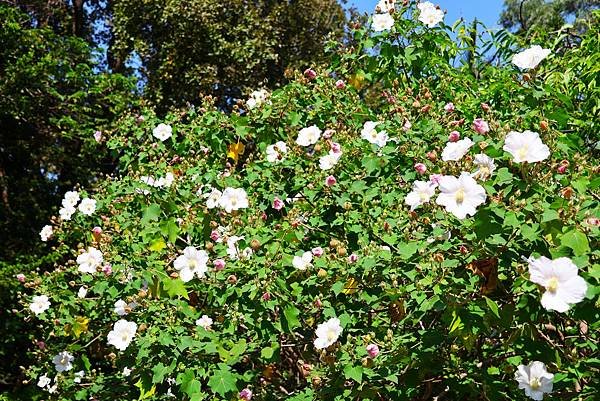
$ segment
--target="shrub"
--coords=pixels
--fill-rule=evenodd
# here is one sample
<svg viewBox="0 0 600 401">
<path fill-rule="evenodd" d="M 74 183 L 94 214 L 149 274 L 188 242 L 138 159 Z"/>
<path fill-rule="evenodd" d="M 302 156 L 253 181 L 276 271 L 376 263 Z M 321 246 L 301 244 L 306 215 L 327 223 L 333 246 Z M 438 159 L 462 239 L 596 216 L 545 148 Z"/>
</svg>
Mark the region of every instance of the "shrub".
<svg viewBox="0 0 600 401">
<path fill-rule="evenodd" d="M 594 86 L 581 86 L 577 95 L 558 84 L 556 66 L 590 56 L 584 52 L 550 56 L 527 73 L 506 62 L 486 64 L 479 56 L 461 66 L 468 33 L 452 40 L 445 25 L 423 26 L 414 5 L 396 6 L 394 28 L 378 32 L 356 27 L 357 49 L 341 49 L 330 74 L 308 73 L 267 97 L 255 95 L 252 109 L 226 115 L 216 110 L 208 97 L 204 104 L 159 118 L 151 112 L 123 116 L 104 144 L 120 161 L 119 172 L 80 196 L 98 201 L 64 221 L 53 219 L 50 241 L 61 260 L 44 274 L 27 273 L 18 314 L 38 327 L 31 335 L 34 364 L 27 369 L 31 385 L 45 385 L 37 398 L 84 399 L 260 399 L 395 399 L 520 400 L 552 389 L 556 399 L 592 399 L 598 388 L 598 252 L 599 181 L 588 135 L 573 129 Z M 496 48 L 516 50 L 507 36 Z M 598 42 L 598 35 L 591 29 L 586 40 Z M 568 103 L 577 111 L 557 108 Z"/>
</svg>

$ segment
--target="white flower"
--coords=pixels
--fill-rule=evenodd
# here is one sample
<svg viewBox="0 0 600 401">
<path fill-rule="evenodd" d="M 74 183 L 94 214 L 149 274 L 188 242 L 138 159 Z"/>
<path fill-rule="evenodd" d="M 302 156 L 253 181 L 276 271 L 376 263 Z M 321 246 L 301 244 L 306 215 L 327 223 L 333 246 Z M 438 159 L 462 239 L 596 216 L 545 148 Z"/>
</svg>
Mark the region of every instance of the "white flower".
<svg viewBox="0 0 600 401">
<path fill-rule="evenodd" d="M 96 208 L 96 200 L 95 200 L 88 198 L 84 198 L 79 205 L 78 209 L 81 212 L 85 215 L 91 215 L 95 212 Z"/>
<path fill-rule="evenodd" d="M 419 206 L 430 201 L 431 198 L 435 193 L 436 184 L 426 181 L 415 181 L 412 186 L 412 191 L 407 195 L 405 199 L 405 203 L 411 207 L 411 211 L 415 210 Z"/>
<path fill-rule="evenodd" d="M 385 131 L 377 132 L 375 128 L 380 122 L 366 121 L 361 132 L 361 138 L 362 138 L 373 144 L 375 144 L 380 147 L 384 147 L 387 143 L 388 137 L 387 133 Z"/>
<path fill-rule="evenodd" d="M 229 213 L 233 211 L 245 208 L 249 206 L 247 195 L 243 188 L 233 188 L 229 187 L 224 190 L 222 195 L 219 201 L 220 206 L 227 212 Z"/>
<path fill-rule="evenodd" d="M 213 188 L 211 192 L 205 197 L 207 197 L 207 201 L 206 202 L 207 208 L 212 209 L 218 206 L 222 195 L 222 192 L 217 189 Z"/>
<path fill-rule="evenodd" d="M 233 236 L 228 237 L 227 242 L 227 251 L 226 251 L 230 259 L 235 260 L 236 260 L 241 256 L 238 252 L 237 242 L 244 239 L 244 237 L 242 236 L 237 236 L 233 235 Z"/>
<path fill-rule="evenodd" d="M 118 349 L 122 351 L 126 349 L 134 338 L 137 330 L 137 325 L 135 322 L 131 322 L 121 319 L 115 323 L 112 330 L 108 333 L 108 344 L 113 345 Z"/>
<path fill-rule="evenodd" d="M 481 186 L 472 178 L 470 174 L 463 172 L 459 178 L 451 176 L 442 176 L 439 180 L 439 188 L 441 192 L 436 199 L 436 203 L 445 207 L 446 211 L 450 212 L 460 219 L 464 219 L 468 215 L 475 215 L 477 207 L 486 201 L 486 194 L 485 189 Z"/>
<path fill-rule="evenodd" d="M 53 232 L 53 227 L 50 225 L 45 225 L 42 229 L 39 234 L 41 238 L 41 240 L 45 242 L 52 236 Z"/>
<path fill-rule="evenodd" d="M 538 66 L 539 63 L 543 60 L 551 53 L 551 49 L 544 49 L 538 45 L 531 46 L 532 47 L 514 55 L 511 62 L 519 68 L 524 69 L 532 69 Z"/>
<path fill-rule="evenodd" d="M 124 301 L 123 300 L 119 300 L 114 303 L 114 311 L 117 315 L 122 316 L 127 315 L 132 308 L 136 305 L 132 303 L 128 304 Z"/>
<path fill-rule="evenodd" d="M 249 110 L 251 110 L 263 104 L 266 100 L 268 96 L 268 92 L 264 89 L 260 89 L 260 90 L 253 91 L 250 95 L 249 99 L 245 102 Z"/>
<path fill-rule="evenodd" d="M 130 375 L 132 371 L 133 370 L 127 367 L 124 367 L 122 373 L 123 376 L 126 377 L 130 376 Z"/>
<path fill-rule="evenodd" d="M 294 256 L 293 259 L 292 263 L 293 267 L 294 267 L 299 270 L 306 270 L 307 268 L 312 266 L 312 260 L 313 256 L 311 251 L 307 251 L 302 254 L 302 256 Z"/>
<path fill-rule="evenodd" d="M 321 170 L 328 170 L 334 167 L 338 162 L 342 154 L 341 152 L 335 153 L 331 150 L 327 155 L 323 156 L 319 159 L 319 163 Z"/>
<path fill-rule="evenodd" d="M 478 168 L 472 175 L 475 179 L 479 179 L 484 181 L 488 179 L 496 169 L 496 166 L 493 159 L 488 156 L 484 154 L 477 154 L 474 159 L 474 163 Z"/>
<path fill-rule="evenodd" d="M 72 362 L 74 358 L 69 352 L 63 351 L 58 354 L 52 360 L 58 373 L 71 370 L 73 367 Z"/>
<path fill-rule="evenodd" d="M 92 274 L 96 272 L 96 268 L 103 262 L 103 256 L 102 252 L 94 247 L 89 247 L 87 252 L 80 254 L 77 258 L 77 262 L 79 266 L 78 270 L 83 273 L 90 273 Z"/>
<path fill-rule="evenodd" d="M 287 148 L 286 143 L 282 141 L 279 141 L 274 144 L 267 146 L 266 151 L 267 157 L 267 161 L 274 163 L 279 163 L 287 152 Z"/>
<path fill-rule="evenodd" d="M 88 291 L 86 287 L 85 286 L 81 286 L 79 289 L 77 294 L 78 298 L 85 298 L 87 294 Z"/>
<path fill-rule="evenodd" d="M 316 330 L 316 334 L 317 338 L 314 340 L 314 344 L 317 349 L 323 349 L 328 347 L 337 341 L 339 337 L 343 330 L 340 324 L 340 320 L 337 318 L 332 318 L 324 323 L 319 324 Z"/>
<path fill-rule="evenodd" d="M 160 140 L 160 141 L 164 141 L 172 136 L 172 127 L 169 125 L 162 123 L 161 122 L 158 126 L 153 129 L 153 136 Z"/>
<path fill-rule="evenodd" d="M 182 281 L 187 282 L 193 279 L 195 274 L 198 278 L 203 278 L 208 269 L 207 264 L 209 258 L 207 252 L 203 250 L 197 250 L 194 246 L 189 246 L 184 249 L 183 254 L 178 257 L 174 262 L 174 268 L 179 271 L 179 275 Z"/>
<path fill-rule="evenodd" d="M 55 379 L 55 384 L 47 389 L 47 391 L 51 394 L 55 393 L 58 387 L 58 383 L 56 383 L 56 377 Z"/>
<path fill-rule="evenodd" d="M 43 388 L 49 385 L 51 381 L 51 379 L 46 375 L 48 374 L 43 374 L 45 375 L 40 376 L 38 380 L 37 386 L 41 388 Z"/>
<path fill-rule="evenodd" d="M 296 142 L 298 145 L 306 147 L 315 144 L 319 140 L 322 131 L 315 125 L 301 129 L 297 138 Z"/>
<path fill-rule="evenodd" d="M 76 372 L 74 375 L 74 382 L 76 383 L 80 383 L 82 378 L 85 376 L 85 372 L 83 370 Z"/>
<path fill-rule="evenodd" d="M 165 187 L 170 187 L 173 183 L 175 179 L 175 177 L 173 173 L 169 172 L 168 171 L 163 179 L 163 183 Z"/>
<path fill-rule="evenodd" d="M 212 324 L 213 324 L 213 320 L 209 317 L 206 315 L 202 315 L 202 316 L 200 319 L 196 320 L 196 325 L 199 326 L 203 327 L 205 330 L 209 330 Z"/>
<path fill-rule="evenodd" d="M 71 206 L 65 206 L 61 208 L 60 207 L 59 214 L 61 219 L 67 221 L 65 220 L 70 220 L 72 216 L 76 211 L 75 207 Z"/>
<path fill-rule="evenodd" d="M 527 130 L 521 133 L 513 131 L 509 132 L 505 139 L 505 143 L 503 149 L 512 155 L 514 162 L 519 163 L 525 162 L 532 163 L 542 161 L 549 157 L 550 153 L 548 146 L 545 145 L 540 138 L 538 133 Z"/>
<path fill-rule="evenodd" d="M 548 372 L 543 362 L 537 361 L 533 361 L 528 365 L 519 365 L 515 374 L 515 378 L 519 384 L 519 389 L 524 389 L 527 396 L 538 401 L 543 400 L 544 393 L 551 393 L 553 386 L 553 381 L 554 375 Z"/>
<path fill-rule="evenodd" d="M 37 315 L 42 313 L 48 309 L 50 309 L 49 308 L 51 304 L 47 295 L 41 295 L 39 296 L 34 296 L 32 300 L 32 302 L 29 306 L 30 310 Z"/>
<path fill-rule="evenodd" d="M 529 266 L 530 280 L 535 283 L 543 286 L 546 290 L 542 296 L 541 301 L 542 306 L 548 310 L 555 310 L 562 313 L 567 311 L 571 304 L 575 304 L 583 300 L 587 291 L 587 284 L 583 278 L 578 275 L 578 268 L 569 258 L 563 257 L 553 260 L 547 258 L 543 256 L 538 259 L 531 258 L 528 260 Z"/>
<path fill-rule="evenodd" d="M 420 12 L 418 20 L 431 28 L 443 21 L 444 17 L 444 12 L 428 1 L 417 4 L 417 6 Z"/>
<path fill-rule="evenodd" d="M 376 32 L 387 30 L 394 26 L 394 18 L 388 13 L 383 13 L 381 14 L 374 14 L 372 17 L 372 29 Z"/>
<path fill-rule="evenodd" d="M 442 153 L 442 161 L 457 161 L 461 159 L 468 151 L 473 145 L 473 141 L 469 138 L 465 138 L 455 142 L 448 142 L 445 147 Z"/>
<path fill-rule="evenodd" d="M 79 193 L 76 191 L 69 191 L 67 192 L 66 192 L 62 201 L 62 206 L 65 207 L 69 206 L 73 207 L 77 204 L 80 199 Z"/>
<path fill-rule="evenodd" d="M 377 11 L 381 13 L 388 13 L 393 10 L 395 9 L 395 4 L 396 0 L 380 0 L 376 6 L 376 11 Z"/>
</svg>

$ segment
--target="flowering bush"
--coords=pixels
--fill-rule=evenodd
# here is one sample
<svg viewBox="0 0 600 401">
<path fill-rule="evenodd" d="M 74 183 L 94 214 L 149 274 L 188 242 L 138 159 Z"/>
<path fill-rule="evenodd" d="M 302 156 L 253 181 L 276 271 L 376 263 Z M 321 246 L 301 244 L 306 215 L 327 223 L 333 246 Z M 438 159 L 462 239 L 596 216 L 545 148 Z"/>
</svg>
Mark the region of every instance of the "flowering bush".
<svg viewBox="0 0 600 401">
<path fill-rule="evenodd" d="M 526 76 L 509 61 L 472 72 L 470 66 L 456 66 L 464 44 L 461 34 L 454 43 L 438 9 L 430 3 L 377 8 L 387 22 L 355 29 L 357 49 L 339 51 L 329 75 L 315 71 L 270 94 L 252 95 L 252 107 L 226 115 L 216 110 L 210 102 L 160 118 L 149 111 L 123 117 L 101 143 L 120 159 L 120 170 L 89 193 L 67 194 L 63 207 L 71 211 L 41 233 L 61 257 L 45 274 L 25 273 L 20 314 L 37 325 L 31 336 L 29 381 L 40 388 L 37 399 L 254 399 L 275 400 L 408 399 L 503 400 L 540 399 L 550 391 L 556 399 L 592 399 L 598 389 L 598 328 L 600 185 L 587 134 L 573 130 L 569 117 L 557 119 L 559 105 L 588 100 L 567 96 L 555 78 L 552 55 Z"/>
</svg>

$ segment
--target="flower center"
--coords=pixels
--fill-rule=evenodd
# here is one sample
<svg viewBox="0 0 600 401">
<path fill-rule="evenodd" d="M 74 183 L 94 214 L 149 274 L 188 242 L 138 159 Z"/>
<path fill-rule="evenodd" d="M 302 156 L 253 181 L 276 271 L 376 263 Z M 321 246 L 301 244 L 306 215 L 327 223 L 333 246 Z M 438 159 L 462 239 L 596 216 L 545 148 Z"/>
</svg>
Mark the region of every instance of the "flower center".
<svg viewBox="0 0 600 401">
<path fill-rule="evenodd" d="M 525 159 L 527 155 L 528 151 L 528 145 L 523 145 L 518 151 L 518 157 L 521 159 Z"/>
<path fill-rule="evenodd" d="M 327 340 L 332 342 L 336 340 L 337 335 L 336 331 L 332 329 L 329 329 L 327 333 Z"/>
<path fill-rule="evenodd" d="M 552 277 L 548 282 L 546 287 L 549 292 L 554 293 L 557 291 L 559 283 L 557 278 L 556 277 Z"/>
<path fill-rule="evenodd" d="M 190 259 L 188 262 L 188 267 L 192 270 L 196 269 L 196 268 L 198 264 L 196 260 L 194 259 Z"/>
<path fill-rule="evenodd" d="M 541 382 L 539 378 L 532 378 L 529 383 L 532 390 L 538 390 L 541 386 Z"/>
<path fill-rule="evenodd" d="M 455 197 L 456 203 L 461 204 L 464 202 L 465 196 L 465 192 L 463 188 L 461 188 L 456 192 Z"/>
<path fill-rule="evenodd" d="M 127 342 L 128 340 L 128 333 L 125 332 L 121 334 L 121 338 L 123 342 Z"/>
<path fill-rule="evenodd" d="M 60 364 L 65 365 L 68 363 L 68 360 L 66 356 L 63 356 L 60 361 Z"/>
<path fill-rule="evenodd" d="M 419 195 L 421 203 L 422 202 L 426 202 L 428 199 L 428 195 L 426 193 L 422 192 Z"/>
</svg>

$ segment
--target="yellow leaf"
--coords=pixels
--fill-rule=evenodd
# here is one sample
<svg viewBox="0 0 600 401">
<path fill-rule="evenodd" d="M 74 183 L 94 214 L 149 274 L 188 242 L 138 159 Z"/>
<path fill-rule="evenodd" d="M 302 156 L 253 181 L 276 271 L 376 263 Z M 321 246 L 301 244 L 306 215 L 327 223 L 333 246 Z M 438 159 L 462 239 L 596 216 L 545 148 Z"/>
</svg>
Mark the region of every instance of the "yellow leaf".
<svg viewBox="0 0 600 401">
<path fill-rule="evenodd" d="M 149 247 L 148 248 L 149 250 L 157 252 L 160 251 L 166 247 L 166 245 L 163 239 L 160 239 L 153 241 Z"/>
<path fill-rule="evenodd" d="M 350 85 L 354 87 L 357 90 L 361 90 L 364 85 L 365 77 L 363 72 L 361 71 L 360 71 L 350 77 L 348 81 Z"/>
<path fill-rule="evenodd" d="M 456 332 L 460 332 L 464 327 L 464 325 L 459 315 L 458 316 L 454 310 L 452 313 L 453 319 L 450 325 L 449 330 L 449 334 L 453 334 Z"/>
<path fill-rule="evenodd" d="M 359 283 L 355 278 L 352 277 L 348 279 L 348 280 L 345 284 L 342 293 L 347 294 L 352 294 L 357 292 Z"/>
<path fill-rule="evenodd" d="M 236 164 L 238 162 L 239 158 L 239 156 L 243 153 L 245 149 L 245 145 L 243 143 L 239 142 L 237 143 L 228 145 L 227 158 L 233 159 Z"/>
<path fill-rule="evenodd" d="M 66 331 L 73 334 L 76 338 L 78 338 L 84 333 L 88 331 L 88 326 L 90 319 L 85 317 L 79 316 L 78 317 L 77 316 L 73 325 L 67 325 L 65 328 Z"/>
</svg>

